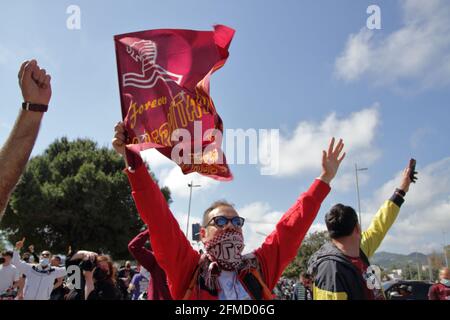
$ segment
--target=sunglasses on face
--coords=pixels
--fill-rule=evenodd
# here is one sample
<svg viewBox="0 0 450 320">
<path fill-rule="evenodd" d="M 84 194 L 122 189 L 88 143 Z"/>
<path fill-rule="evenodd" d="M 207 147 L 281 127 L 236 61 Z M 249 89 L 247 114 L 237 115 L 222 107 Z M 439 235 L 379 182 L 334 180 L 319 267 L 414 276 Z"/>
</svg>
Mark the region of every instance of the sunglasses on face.
<svg viewBox="0 0 450 320">
<path fill-rule="evenodd" d="M 235 227 L 241 228 L 244 225 L 245 219 L 241 217 L 237 216 L 230 218 L 228 218 L 224 216 L 217 216 L 213 218 L 208 222 L 207 226 L 211 225 L 212 223 L 219 228 L 223 228 L 230 222 Z"/>
</svg>

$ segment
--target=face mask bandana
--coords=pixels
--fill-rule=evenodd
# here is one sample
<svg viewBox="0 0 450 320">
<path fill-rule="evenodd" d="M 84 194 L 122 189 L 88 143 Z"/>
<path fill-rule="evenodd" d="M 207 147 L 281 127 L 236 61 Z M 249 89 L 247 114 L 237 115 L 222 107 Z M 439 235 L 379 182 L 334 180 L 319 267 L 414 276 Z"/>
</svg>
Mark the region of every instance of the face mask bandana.
<svg viewBox="0 0 450 320">
<path fill-rule="evenodd" d="M 448 279 L 443 279 L 439 282 L 445 286 L 450 288 L 450 280 Z"/>
<path fill-rule="evenodd" d="M 234 230 L 227 230 L 227 231 L 219 233 L 212 239 L 205 243 L 205 248 L 206 254 L 210 261 L 217 264 L 220 269 L 230 271 L 236 270 L 242 262 L 242 256 L 241 254 L 244 248 L 243 238 L 242 234 Z"/>
<path fill-rule="evenodd" d="M 47 258 L 44 258 L 40 259 L 40 265 L 45 268 L 46 267 L 49 265 L 49 259 Z"/>
</svg>

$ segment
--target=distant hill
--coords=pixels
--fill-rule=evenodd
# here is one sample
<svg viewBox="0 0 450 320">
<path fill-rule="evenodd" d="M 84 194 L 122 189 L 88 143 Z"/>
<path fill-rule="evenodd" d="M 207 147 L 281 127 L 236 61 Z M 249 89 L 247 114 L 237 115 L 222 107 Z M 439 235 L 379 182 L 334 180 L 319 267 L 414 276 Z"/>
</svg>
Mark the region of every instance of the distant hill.
<svg viewBox="0 0 450 320">
<path fill-rule="evenodd" d="M 374 255 L 370 260 L 371 264 L 377 265 L 385 269 L 397 268 L 401 268 L 409 264 L 415 264 L 418 262 L 422 265 L 428 265 L 428 256 L 422 253 L 416 252 L 411 253 L 407 255 L 385 252 L 381 251 L 374 254 Z"/>
</svg>

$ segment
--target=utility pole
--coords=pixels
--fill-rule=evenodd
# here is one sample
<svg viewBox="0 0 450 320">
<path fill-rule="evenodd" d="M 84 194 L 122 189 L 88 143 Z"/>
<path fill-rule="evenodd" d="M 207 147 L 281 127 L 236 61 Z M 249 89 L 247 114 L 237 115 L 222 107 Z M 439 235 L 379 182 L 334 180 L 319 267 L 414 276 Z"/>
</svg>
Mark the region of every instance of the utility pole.
<svg viewBox="0 0 450 320">
<path fill-rule="evenodd" d="M 367 168 L 358 168 L 357 164 L 355 162 L 355 173 L 356 181 L 357 197 L 358 205 L 359 221 L 360 227 L 362 231 L 362 226 L 361 211 L 360 196 L 359 185 L 358 172 L 361 171 L 365 171 L 369 169 Z"/>
<path fill-rule="evenodd" d="M 188 185 L 188 186 L 190 189 L 189 203 L 188 210 L 187 224 L 186 231 L 186 237 L 189 241 L 188 232 L 189 234 L 189 227 L 190 211 L 191 207 L 192 189 L 194 187 L 201 187 L 201 185 L 194 185 L 192 179 L 190 184 L 189 182 Z"/>
<path fill-rule="evenodd" d="M 447 247 L 446 238 L 446 233 L 447 232 L 443 231 L 444 245 L 443 243 L 444 256 L 447 269 L 449 267 L 447 254 L 446 245 Z"/>
<path fill-rule="evenodd" d="M 431 259 L 428 255 L 427 260 L 428 258 L 428 268 L 429 272 L 430 282 L 433 282 L 433 277 L 432 266 Z"/>
<path fill-rule="evenodd" d="M 419 266 L 418 256 L 418 252 L 416 250 L 416 260 L 418 275 L 418 280 L 421 281 L 421 274 Z"/>
</svg>

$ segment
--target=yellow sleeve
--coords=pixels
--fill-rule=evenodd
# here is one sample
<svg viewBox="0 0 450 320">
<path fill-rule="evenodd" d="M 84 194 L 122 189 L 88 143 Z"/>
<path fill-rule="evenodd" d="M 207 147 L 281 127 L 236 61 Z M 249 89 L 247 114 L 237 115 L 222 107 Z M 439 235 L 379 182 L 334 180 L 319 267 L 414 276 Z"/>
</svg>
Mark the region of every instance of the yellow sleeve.
<svg viewBox="0 0 450 320">
<path fill-rule="evenodd" d="M 366 231 L 362 233 L 361 242 L 361 248 L 369 259 L 375 252 L 381 243 L 390 228 L 396 219 L 399 213 L 400 207 L 390 200 L 387 200 L 381 207 L 376 214 L 371 223 L 369 227 Z"/>
<path fill-rule="evenodd" d="M 313 286 L 313 299 L 316 300 L 348 300 L 348 297 L 346 292 L 338 292 L 328 291 L 320 288 L 314 285 Z"/>
</svg>

